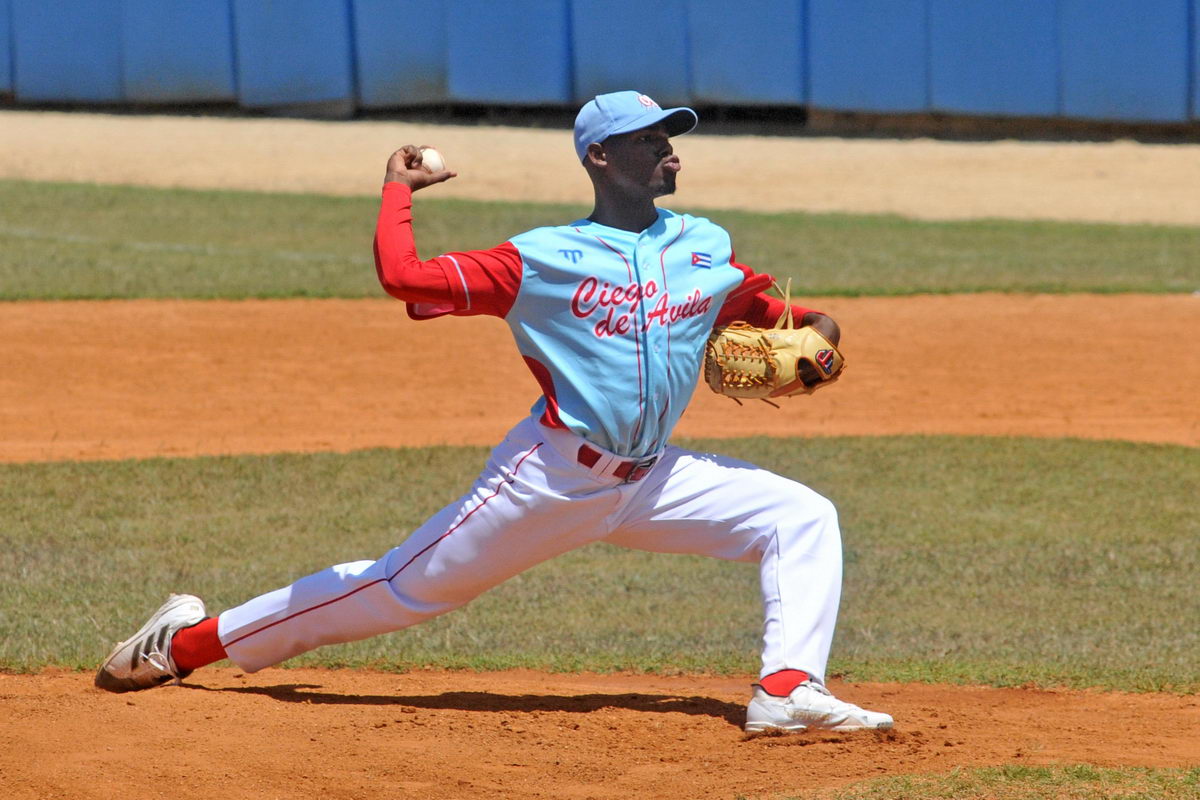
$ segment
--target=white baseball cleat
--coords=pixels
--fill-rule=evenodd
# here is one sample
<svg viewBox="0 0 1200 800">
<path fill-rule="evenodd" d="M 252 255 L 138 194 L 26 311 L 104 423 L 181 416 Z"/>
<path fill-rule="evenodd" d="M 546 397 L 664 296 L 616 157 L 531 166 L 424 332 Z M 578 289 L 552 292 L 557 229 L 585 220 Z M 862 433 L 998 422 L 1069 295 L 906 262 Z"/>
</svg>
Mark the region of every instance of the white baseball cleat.
<svg viewBox="0 0 1200 800">
<path fill-rule="evenodd" d="M 819 730 L 846 731 L 869 729 L 890 729 L 893 725 L 893 717 L 884 713 L 865 710 L 856 705 L 838 700 L 820 683 L 810 680 L 800 684 L 786 698 L 769 695 L 760 685 L 755 685 L 754 695 L 748 706 L 745 727 L 746 732 Z"/>
<path fill-rule="evenodd" d="M 96 673 L 95 686 L 113 692 L 133 691 L 155 687 L 173 679 L 178 681 L 191 672 L 178 670 L 170 654 L 171 639 L 178 630 L 197 624 L 207 618 L 204 602 L 195 596 L 173 594 L 132 637 L 116 645 Z"/>
</svg>

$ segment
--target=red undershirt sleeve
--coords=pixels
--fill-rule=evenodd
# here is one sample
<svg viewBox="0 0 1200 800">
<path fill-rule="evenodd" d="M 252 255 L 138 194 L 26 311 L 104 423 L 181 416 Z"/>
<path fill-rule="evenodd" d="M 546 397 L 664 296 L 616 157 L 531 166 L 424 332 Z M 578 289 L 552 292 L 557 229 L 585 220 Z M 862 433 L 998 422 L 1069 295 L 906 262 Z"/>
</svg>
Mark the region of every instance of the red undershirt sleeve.
<svg viewBox="0 0 1200 800">
<path fill-rule="evenodd" d="M 735 320 L 740 320 L 759 327 L 772 327 L 784 312 L 785 306 L 783 300 L 766 294 L 766 290 L 774 284 L 772 275 L 755 273 L 749 266 L 738 263 L 732 255 L 730 264 L 744 273 L 743 282 L 728 295 L 716 319 L 716 326 L 726 325 Z M 797 325 L 807 312 L 823 313 L 812 309 L 792 303 L 793 316 Z"/>
<path fill-rule="evenodd" d="M 384 185 L 374 241 L 375 264 L 381 285 L 388 294 L 407 303 L 409 315 L 417 320 L 450 314 L 466 316 L 483 314 L 503 317 L 508 313 L 519 291 L 522 272 L 522 259 L 516 248 L 507 242 L 489 250 L 453 252 L 423 262 L 418 255 L 412 228 L 412 190 L 402 183 L 392 182 Z"/>
</svg>

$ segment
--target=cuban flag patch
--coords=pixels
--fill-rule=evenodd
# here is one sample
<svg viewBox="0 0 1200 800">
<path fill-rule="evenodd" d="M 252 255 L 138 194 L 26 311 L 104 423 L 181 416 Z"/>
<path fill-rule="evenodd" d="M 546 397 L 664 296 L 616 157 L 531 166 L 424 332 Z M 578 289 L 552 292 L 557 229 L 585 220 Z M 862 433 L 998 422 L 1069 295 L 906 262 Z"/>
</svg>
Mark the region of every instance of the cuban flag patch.
<svg viewBox="0 0 1200 800">
<path fill-rule="evenodd" d="M 711 254 L 698 252 L 692 252 L 691 264 L 696 267 L 707 268 L 711 268 L 712 264 Z"/>
</svg>

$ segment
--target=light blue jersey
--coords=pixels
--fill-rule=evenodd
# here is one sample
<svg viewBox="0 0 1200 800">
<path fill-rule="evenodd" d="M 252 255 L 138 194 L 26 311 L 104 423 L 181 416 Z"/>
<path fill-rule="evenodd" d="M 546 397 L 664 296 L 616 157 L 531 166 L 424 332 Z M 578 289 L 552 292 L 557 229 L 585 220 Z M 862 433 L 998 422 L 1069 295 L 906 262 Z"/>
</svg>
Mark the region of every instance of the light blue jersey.
<svg viewBox="0 0 1200 800">
<path fill-rule="evenodd" d="M 545 391 L 532 410 L 550 424 L 560 424 L 615 454 L 637 458 L 661 450 L 694 392 L 703 358 L 703 347 L 727 295 L 742 284 L 747 274 L 731 264 L 732 251 L 728 232 L 708 220 L 659 209 L 657 222 L 639 234 L 583 220 L 562 226 L 538 228 L 509 240 L 521 255 L 523 271 L 517 296 L 506 317 L 519 349 Z"/>
</svg>

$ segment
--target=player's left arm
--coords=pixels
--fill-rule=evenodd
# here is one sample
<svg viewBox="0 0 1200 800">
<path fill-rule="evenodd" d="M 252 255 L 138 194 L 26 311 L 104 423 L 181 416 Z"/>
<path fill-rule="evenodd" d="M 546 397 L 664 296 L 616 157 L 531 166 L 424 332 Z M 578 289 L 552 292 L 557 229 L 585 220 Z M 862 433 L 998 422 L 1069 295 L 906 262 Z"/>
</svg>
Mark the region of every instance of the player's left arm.
<svg viewBox="0 0 1200 800">
<path fill-rule="evenodd" d="M 766 290 L 773 285 L 774 280 L 771 275 L 756 273 L 749 267 L 738 262 L 731 257 L 730 265 L 743 272 L 743 283 L 729 294 L 718 314 L 716 326 L 725 325 L 735 320 L 741 320 L 758 327 L 768 328 L 776 324 L 785 311 L 784 300 L 767 294 Z M 792 314 L 799 327 L 811 326 L 836 346 L 840 341 L 840 328 L 834 320 L 823 312 L 797 304 L 792 304 Z"/>
</svg>

